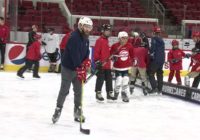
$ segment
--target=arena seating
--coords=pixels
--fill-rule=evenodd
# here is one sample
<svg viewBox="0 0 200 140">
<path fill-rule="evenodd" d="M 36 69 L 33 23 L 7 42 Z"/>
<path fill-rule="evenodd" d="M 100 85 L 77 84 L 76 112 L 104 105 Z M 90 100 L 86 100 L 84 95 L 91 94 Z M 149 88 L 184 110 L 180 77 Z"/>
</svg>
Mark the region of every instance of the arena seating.
<svg viewBox="0 0 200 140">
<path fill-rule="evenodd" d="M 168 11 L 170 12 L 171 20 L 174 24 L 180 24 L 181 22 L 184 18 L 184 5 L 186 5 L 187 6 L 185 14 L 185 19 L 190 20 L 200 20 L 200 5 L 199 0 L 174 0 L 176 1 L 172 0 L 160 0 L 163 4 L 167 10 Z"/>
<path fill-rule="evenodd" d="M 18 26 L 20 31 L 30 31 L 31 26 L 34 24 L 38 25 L 40 31 L 45 32 L 46 29 L 50 27 L 51 27 L 55 28 L 55 32 L 58 33 L 65 33 L 68 31 L 70 31 L 69 25 L 67 23 L 67 19 L 63 16 L 59 7 L 58 3 L 36 2 L 36 7 L 33 6 L 33 2 L 31 1 L 21 1 L 23 2 L 19 3 L 19 7 Z"/>
<path fill-rule="evenodd" d="M 35 8 L 32 1 L 23 1 L 18 5 L 20 5 L 19 9 L 18 24 L 19 30 L 24 31 L 30 31 L 31 25 L 35 24 L 39 25 L 39 30 L 43 32 L 49 27 L 55 27 L 57 33 L 65 33 L 70 30 L 66 17 L 62 16 L 62 14 L 58 4 L 57 3 L 37 2 Z M 119 0 L 115 1 L 111 0 L 103 0 L 102 2 L 101 15 L 100 12 L 100 0 L 73 0 L 73 3 L 69 0 L 65 0 L 67 5 L 69 9 L 72 14 L 81 15 L 107 16 L 122 17 L 127 17 L 145 18 L 149 18 L 144 9 L 138 0 Z M 114 20 L 112 24 L 113 26 L 113 35 L 117 35 L 119 31 L 124 30 L 128 32 L 133 29 L 146 32 L 150 37 L 153 26 L 157 23 L 147 22 L 141 22 L 122 20 Z M 104 23 L 110 23 L 110 20 L 100 20 L 95 19 L 97 20 L 93 20 L 94 24 L 94 29 L 92 35 L 99 35 L 99 27 Z M 74 28 L 78 27 L 77 26 L 78 18 L 76 24 L 74 24 Z"/>
<path fill-rule="evenodd" d="M 65 0 L 66 3 L 72 14 L 81 15 L 105 16 L 118 17 L 127 17 L 144 18 L 148 18 L 150 17 L 146 14 L 144 9 L 140 3 L 139 0 L 119 0 L 115 1 L 111 0 L 102 0 L 102 2 L 100 5 L 100 0 L 73 0 L 72 3 L 68 0 Z M 141 31 L 147 32 L 147 35 L 150 35 L 150 33 L 155 23 L 147 22 L 138 22 L 132 21 L 128 22 L 127 20 L 123 21 L 124 20 L 114 20 L 113 27 L 113 35 L 117 35 L 118 32 L 122 30 L 127 30 L 125 31 L 130 32 L 130 30 L 135 29 Z M 109 20 L 93 20 L 94 22 L 94 28 L 93 32 L 94 36 L 99 34 L 98 29 L 99 26 L 104 23 L 109 23 Z M 77 22 L 74 26 L 76 28 L 77 26 Z"/>
</svg>

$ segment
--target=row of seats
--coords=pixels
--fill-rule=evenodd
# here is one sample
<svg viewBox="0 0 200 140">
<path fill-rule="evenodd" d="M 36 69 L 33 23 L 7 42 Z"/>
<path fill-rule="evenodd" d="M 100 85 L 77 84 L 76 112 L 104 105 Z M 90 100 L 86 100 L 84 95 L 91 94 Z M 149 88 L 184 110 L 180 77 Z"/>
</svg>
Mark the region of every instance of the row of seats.
<svg viewBox="0 0 200 140">
<path fill-rule="evenodd" d="M 55 27 L 57 33 L 64 33 L 68 31 L 70 31 L 69 26 L 67 23 L 67 19 L 63 16 L 59 8 L 59 5 L 56 3 L 36 2 L 36 7 L 34 7 L 32 2 L 30 1 L 21 1 L 23 2 L 18 5 L 20 5 L 22 10 L 19 13 L 19 30 L 26 31 L 30 30 L 31 25 L 35 24 L 40 25 L 40 30 L 44 31 L 47 27 Z M 112 0 L 103 0 L 102 3 L 102 10 L 101 14 L 105 16 L 107 12 L 108 16 L 119 16 L 126 17 L 127 15 L 133 17 L 149 17 L 143 13 L 145 13 L 138 0 L 120 0 L 116 1 Z M 150 37 L 152 31 L 152 27 L 156 25 L 156 23 L 150 22 L 141 22 L 122 20 L 114 20 L 113 23 L 113 35 L 117 35 L 119 31 L 125 30 L 125 31 L 129 32 L 134 29 L 134 30 L 146 32 Z M 98 6 L 99 2 L 99 0 L 73 0 L 72 4 L 71 1 L 67 0 L 66 2 L 68 7 L 73 14 L 88 15 L 95 15 L 95 11 Z M 93 20 L 94 24 L 94 28 L 92 34 L 95 35 L 99 35 L 99 30 L 100 25 L 107 23 L 111 23 L 110 22 L 109 20 Z M 76 24 L 74 24 L 74 28 L 78 28 L 77 27 L 78 18 Z M 127 6 L 129 6 L 130 7 L 129 12 L 127 10 Z M 92 10 L 87 9 L 90 7 Z M 96 10 L 96 14 L 98 15 L 98 13 Z"/>
<path fill-rule="evenodd" d="M 67 25 L 67 20 L 62 14 L 58 3 L 36 2 L 36 6 L 35 8 L 32 1 L 28 1 L 22 0 L 24 1 L 19 2 L 19 7 L 18 12 L 19 10 L 18 23 L 18 30 L 23 31 L 30 31 L 32 25 L 35 24 L 39 25 L 39 30 L 43 32 L 45 32 L 46 29 L 51 27 L 55 28 L 55 32 L 60 33 L 65 33 L 71 30 L 69 27 L 68 23 Z"/>
<path fill-rule="evenodd" d="M 141 6 L 139 2 L 135 0 L 131 0 L 127 1 L 126 0 L 122 1 L 116 1 L 108 0 L 104 1 L 88 0 L 73 0 L 73 2 L 66 0 L 66 3 L 70 10 L 73 14 L 86 15 L 106 16 L 123 17 L 134 17 L 147 18 L 149 17 L 145 12 L 144 8 Z"/>
<path fill-rule="evenodd" d="M 192 20 L 200 20 L 200 5 L 199 0 L 175 0 L 177 1 L 171 0 L 160 0 L 163 4 L 167 10 L 168 12 L 169 10 L 170 14 L 169 16 L 172 22 L 172 23 L 176 24 L 180 24 L 183 19 Z"/>
<path fill-rule="evenodd" d="M 72 0 L 74 1 L 65 0 L 66 3 L 69 9 L 72 14 L 81 15 L 92 15 L 96 16 L 123 17 L 130 17 L 145 18 L 149 18 L 149 15 L 145 14 L 145 10 L 144 9 L 140 3 L 139 0 L 102 0 Z M 114 20 L 113 23 L 113 35 L 117 35 L 119 31 L 126 30 L 124 31 L 130 32 L 130 30 L 135 29 L 141 31 L 147 32 L 147 33 L 150 37 L 152 30 L 153 26 L 157 25 L 155 24 L 157 23 L 147 22 L 140 22 L 124 20 Z M 94 24 L 93 35 L 99 35 L 100 32 L 98 30 L 100 25 L 107 23 L 111 23 L 110 22 L 109 20 L 99 20 L 93 19 Z M 77 28 L 78 18 L 76 24 L 74 24 L 74 28 Z"/>
</svg>

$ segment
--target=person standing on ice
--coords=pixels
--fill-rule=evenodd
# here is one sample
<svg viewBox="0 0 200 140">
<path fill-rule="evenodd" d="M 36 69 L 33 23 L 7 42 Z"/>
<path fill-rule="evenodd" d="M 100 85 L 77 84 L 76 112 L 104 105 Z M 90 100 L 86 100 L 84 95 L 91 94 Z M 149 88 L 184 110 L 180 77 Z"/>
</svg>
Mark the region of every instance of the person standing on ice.
<svg viewBox="0 0 200 140">
<path fill-rule="evenodd" d="M 35 40 L 29 47 L 27 54 L 26 53 L 26 58 L 25 65 L 18 70 L 17 72 L 17 76 L 21 77 L 19 78 L 24 78 L 23 73 L 28 69 L 32 68 L 33 64 L 34 65 L 33 70 L 33 77 L 36 78 L 40 78 L 39 74 L 38 76 L 39 66 L 39 61 L 41 58 L 41 51 L 40 53 L 41 47 L 41 35 L 36 34 L 35 37 L 34 35 Z"/>
<path fill-rule="evenodd" d="M 97 75 L 96 84 L 95 88 L 96 96 L 97 101 L 104 101 L 104 99 L 101 93 L 102 93 L 102 88 L 104 81 L 106 82 L 106 86 L 107 98 L 109 100 L 115 100 L 115 98 L 113 96 L 113 87 L 112 83 L 111 66 L 111 60 L 107 60 L 110 56 L 110 48 L 109 44 L 108 39 L 111 34 L 111 25 L 109 24 L 103 24 L 101 28 L 102 35 L 97 39 L 95 44 L 94 51 L 94 59 L 96 66 L 96 68 L 98 71 L 96 75 Z M 105 61 L 107 61 L 103 66 L 102 67 L 102 63 Z"/>
<path fill-rule="evenodd" d="M 78 25 L 78 29 L 77 29 L 71 33 L 71 35 L 68 40 L 64 52 L 61 65 L 62 65 L 61 72 L 61 85 L 57 100 L 56 108 L 52 118 L 53 123 L 56 123 L 60 117 L 64 102 L 66 97 L 69 93 L 69 91 L 71 84 L 73 85 L 74 95 L 74 120 L 79 122 L 82 117 L 82 122 L 84 122 L 85 118 L 82 114 L 81 106 L 82 86 L 82 82 L 86 80 L 86 71 L 89 67 L 90 69 L 91 62 L 89 58 L 89 52 L 90 54 L 89 47 L 89 35 L 92 30 L 93 26 L 93 23 L 91 19 L 87 17 L 81 17 L 79 20 Z"/>
<path fill-rule="evenodd" d="M 3 17 L 0 17 L 0 58 L 1 60 L 0 65 L 0 69 L 4 69 L 4 65 L 5 55 L 6 44 L 8 40 L 9 36 L 9 32 L 10 32 L 8 27 L 9 26 L 5 25 L 5 21 Z"/>
<path fill-rule="evenodd" d="M 179 48 L 179 42 L 177 40 L 173 40 L 172 43 L 172 49 L 169 51 L 168 56 L 168 61 L 170 65 L 170 71 L 168 79 L 168 82 L 172 83 L 171 82 L 175 73 L 177 83 L 178 85 L 182 85 L 182 83 L 180 74 L 180 70 L 182 70 L 182 61 L 183 57 L 187 57 L 189 55 L 187 55 L 180 49 Z"/>
<path fill-rule="evenodd" d="M 186 80 L 187 78 L 189 82 L 189 78 L 194 78 L 194 80 L 192 84 L 192 87 L 197 88 L 198 88 L 198 87 L 200 80 L 200 74 L 198 74 L 200 70 L 199 71 L 200 67 L 200 60 L 199 62 L 200 58 L 200 32 L 194 32 L 192 37 L 194 42 L 195 42 L 195 46 L 192 50 L 193 56 L 192 54 L 191 61 L 190 65 L 188 69 L 190 69 L 190 67 L 192 67 L 191 72 L 189 72 L 193 74 L 188 74 L 190 75 L 186 76 Z M 196 75 L 194 74 L 192 73 L 196 73 Z"/>
<path fill-rule="evenodd" d="M 194 80 L 192 84 L 192 87 L 197 88 L 198 88 L 200 80 L 200 49 L 196 48 L 194 48 L 192 49 L 192 53 L 190 67 L 192 67 L 190 72 L 188 73 L 186 77 L 187 81 L 190 79 L 188 78 L 194 78 Z M 188 85 L 185 86 L 190 86 L 188 82 L 188 84 Z"/>
<path fill-rule="evenodd" d="M 128 94 L 129 90 L 129 81 L 128 70 L 131 68 L 132 64 L 133 55 L 132 51 L 133 47 L 129 42 L 128 44 L 128 33 L 124 31 L 120 32 L 119 31 L 118 36 L 119 42 L 116 43 L 111 46 L 111 55 L 113 55 L 113 62 L 114 60 L 113 68 L 115 71 L 116 80 L 115 81 L 114 95 L 117 100 L 120 90 L 120 88 L 122 88 L 121 91 L 122 102 L 129 102 Z"/>
<path fill-rule="evenodd" d="M 59 37 L 58 35 L 54 33 L 54 29 L 53 28 L 49 28 L 48 31 L 48 33 L 44 35 L 43 42 L 45 42 L 46 46 L 45 44 L 45 50 L 49 58 L 50 68 L 49 66 L 48 72 L 56 72 L 57 56 L 58 56 L 59 48 L 58 50 L 59 44 Z"/>
<path fill-rule="evenodd" d="M 149 53 L 150 51 L 150 61 L 148 69 L 149 80 L 152 88 L 149 92 L 150 94 L 157 93 L 159 94 L 162 93 L 163 79 L 163 65 L 165 61 L 165 45 L 163 39 L 161 37 L 161 31 L 160 27 L 157 27 L 157 26 L 153 28 L 153 37 L 151 39 L 151 47 Z M 157 77 L 157 81 L 156 81 L 155 77 L 155 73 Z"/>
<path fill-rule="evenodd" d="M 133 58 L 133 62 L 131 71 L 130 82 L 130 92 L 132 95 L 135 85 L 136 79 L 138 76 L 139 73 L 142 82 L 142 86 L 143 94 L 146 95 L 147 95 L 147 76 L 146 71 L 149 61 L 148 52 L 148 48 L 147 48 L 144 46 L 142 46 L 142 39 L 138 39 L 137 42 L 137 46 L 134 46 L 133 51 L 134 56 Z"/>
</svg>

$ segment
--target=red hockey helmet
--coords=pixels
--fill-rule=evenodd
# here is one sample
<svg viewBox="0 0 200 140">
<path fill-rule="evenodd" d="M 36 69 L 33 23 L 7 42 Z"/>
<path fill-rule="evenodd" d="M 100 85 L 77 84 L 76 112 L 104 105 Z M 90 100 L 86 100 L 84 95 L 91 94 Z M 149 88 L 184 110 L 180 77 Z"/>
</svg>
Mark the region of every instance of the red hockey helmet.
<svg viewBox="0 0 200 140">
<path fill-rule="evenodd" d="M 153 29 L 153 32 L 158 33 L 162 32 L 161 31 L 161 28 L 157 26 L 156 25 Z"/>
<path fill-rule="evenodd" d="M 176 40 L 172 40 L 172 46 L 178 46 L 179 44 L 180 43 Z"/>
<path fill-rule="evenodd" d="M 193 39 L 195 37 L 200 37 L 200 32 L 196 32 L 198 31 L 194 32 L 193 31 L 192 35 Z"/>
</svg>

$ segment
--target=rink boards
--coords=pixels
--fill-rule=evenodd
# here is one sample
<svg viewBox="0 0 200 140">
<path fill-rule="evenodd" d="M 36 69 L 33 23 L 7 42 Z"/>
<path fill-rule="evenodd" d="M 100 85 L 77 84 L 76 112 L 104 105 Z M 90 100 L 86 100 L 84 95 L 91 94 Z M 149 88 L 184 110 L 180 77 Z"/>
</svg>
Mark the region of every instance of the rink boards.
<svg viewBox="0 0 200 140">
<path fill-rule="evenodd" d="M 26 48 L 26 44 L 22 43 L 18 43 L 12 42 L 13 43 L 9 43 L 6 45 L 5 62 L 5 71 L 16 71 L 23 65 L 24 65 L 25 60 Z M 42 58 L 40 61 L 40 72 L 47 72 L 48 70 L 49 64 L 49 60 L 47 55 L 45 52 L 44 48 L 43 46 L 41 50 Z M 194 42 L 190 39 L 184 39 L 183 40 L 179 40 L 180 42 L 180 46 L 178 46 L 186 52 L 184 53 L 190 53 L 191 48 L 195 47 L 194 46 Z M 181 75 L 183 76 L 187 74 L 187 70 L 190 62 L 190 59 L 183 59 L 183 70 L 181 71 Z M 89 38 L 90 42 L 90 58 L 92 58 L 93 50 L 93 46 L 95 45 L 96 39 L 99 37 L 97 36 L 92 36 Z M 165 52 L 165 59 L 167 62 L 167 54 L 169 50 L 171 47 L 171 43 L 172 39 L 164 39 L 166 51 Z M 169 71 L 169 64 L 166 62 L 164 65 L 164 75 L 168 75 Z M 110 45 L 111 45 L 116 42 L 117 42 L 117 38 L 115 37 L 110 37 L 109 40 Z M 56 63 L 59 64 L 60 62 L 60 53 L 57 58 L 58 62 Z M 62 37 L 62 35 L 60 35 L 60 40 Z M 150 42 L 150 39 L 149 40 Z"/>
</svg>

